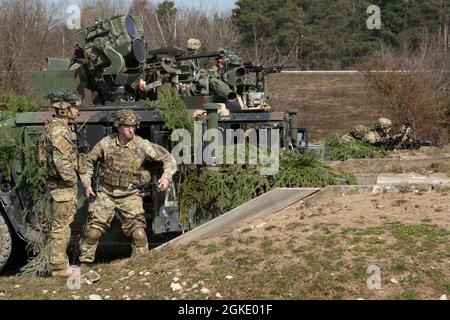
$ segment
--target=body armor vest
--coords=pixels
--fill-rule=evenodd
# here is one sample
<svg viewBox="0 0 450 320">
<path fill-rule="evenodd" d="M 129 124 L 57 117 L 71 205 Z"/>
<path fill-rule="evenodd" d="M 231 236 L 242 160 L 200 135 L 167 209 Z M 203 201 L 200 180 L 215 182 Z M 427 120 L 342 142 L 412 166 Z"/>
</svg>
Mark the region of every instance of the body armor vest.
<svg viewBox="0 0 450 320">
<path fill-rule="evenodd" d="M 114 136 L 109 142 L 104 151 L 104 162 L 101 163 L 99 175 L 103 183 L 113 187 L 128 188 L 133 187 L 131 186 L 150 182 L 150 173 L 147 171 L 141 168 L 145 159 L 145 155 L 144 151 L 138 148 L 136 139 L 140 139 L 136 136 L 134 141 L 133 141 L 124 146 L 117 144 L 117 136 Z"/>
</svg>

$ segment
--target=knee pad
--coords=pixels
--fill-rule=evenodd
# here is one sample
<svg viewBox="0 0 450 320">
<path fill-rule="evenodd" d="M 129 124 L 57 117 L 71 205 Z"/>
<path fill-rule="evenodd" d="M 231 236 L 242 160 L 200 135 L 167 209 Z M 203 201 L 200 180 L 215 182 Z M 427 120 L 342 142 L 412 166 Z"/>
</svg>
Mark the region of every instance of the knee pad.
<svg viewBox="0 0 450 320">
<path fill-rule="evenodd" d="M 148 243 L 147 236 L 144 228 L 138 228 L 134 230 L 132 234 L 133 240 L 134 245 L 137 247 L 143 247 L 147 245 Z"/>
<path fill-rule="evenodd" d="M 85 240 L 87 244 L 92 245 L 93 245 L 97 244 L 99 239 L 102 234 L 103 233 L 99 230 L 94 228 L 89 228 L 85 231 L 84 236 Z"/>
</svg>

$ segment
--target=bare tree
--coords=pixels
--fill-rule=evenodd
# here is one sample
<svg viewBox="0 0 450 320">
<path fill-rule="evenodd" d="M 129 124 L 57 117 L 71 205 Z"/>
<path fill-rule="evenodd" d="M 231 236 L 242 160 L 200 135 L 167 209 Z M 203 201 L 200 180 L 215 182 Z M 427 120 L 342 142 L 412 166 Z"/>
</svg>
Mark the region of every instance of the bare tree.
<svg viewBox="0 0 450 320">
<path fill-rule="evenodd" d="M 202 50 L 209 51 L 217 50 L 218 47 L 237 49 L 240 42 L 240 35 L 236 28 L 228 17 L 220 13 L 213 14 L 197 9 L 188 9 L 182 8 L 176 10 L 176 15 L 167 17 L 163 22 L 158 16 L 157 6 L 149 2 L 141 0 L 134 0 L 129 12 L 138 15 L 143 22 L 145 37 L 151 48 L 156 48 L 164 46 L 173 46 L 184 47 L 189 38 L 198 38 L 202 43 Z"/>
<path fill-rule="evenodd" d="M 100 21 L 117 15 L 126 13 L 128 9 L 126 0 L 83 0 L 81 8 L 81 22 L 82 26 L 89 26 L 95 23 L 95 21 Z"/>
<path fill-rule="evenodd" d="M 56 7 L 47 5 L 42 0 L 6 0 L 1 2 L 0 21 L 0 96 L 3 98 L 8 91 L 13 90 L 20 94 L 30 94 L 29 70 L 41 68 L 45 65 L 45 58 L 57 50 L 58 46 L 54 41 L 57 32 Z"/>
<path fill-rule="evenodd" d="M 378 55 L 369 59 L 362 66 L 367 81 L 374 91 L 375 103 L 384 106 L 386 116 L 390 117 L 399 125 L 406 122 L 411 124 L 418 137 L 432 140 L 437 143 L 448 143 L 448 132 L 446 128 L 449 124 L 448 114 L 450 103 L 448 96 L 448 91 L 450 87 L 450 80 L 448 72 L 449 59 L 438 40 L 424 40 L 417 51 L 411 51 L 407 45 L 398 51 L 384 45 Z"/>
</svg>

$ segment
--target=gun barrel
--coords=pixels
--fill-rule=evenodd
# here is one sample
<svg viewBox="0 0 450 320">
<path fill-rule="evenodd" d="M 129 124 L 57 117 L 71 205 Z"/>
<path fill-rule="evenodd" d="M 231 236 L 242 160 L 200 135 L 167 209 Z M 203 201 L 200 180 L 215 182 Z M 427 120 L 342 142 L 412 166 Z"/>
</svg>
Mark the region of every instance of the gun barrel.
<svg viewBox="0 0 450 320">
<path fill-rule="evenodd" d="M 183 56 L 175 57 L 176 62 L 177 61 L 180 61 L 187 60 L 204 58 L 217 57 L 221 56 L 223 53 L 224 52 L 214 51 L 216 52 L 212 52 L 206 53 L 198 54 Z"/>
<path fill-rule="evenodd" d="M 226 84 L 222 81 L 218 79 L 210 79 L 209 84 L 210 87 L 213 92 L 219 96 L 223 97 L 224 98 L 229 101 L 235 101 L 237 98 L 237 94 L 229 88 L 227 84 Z"/>
</svg>

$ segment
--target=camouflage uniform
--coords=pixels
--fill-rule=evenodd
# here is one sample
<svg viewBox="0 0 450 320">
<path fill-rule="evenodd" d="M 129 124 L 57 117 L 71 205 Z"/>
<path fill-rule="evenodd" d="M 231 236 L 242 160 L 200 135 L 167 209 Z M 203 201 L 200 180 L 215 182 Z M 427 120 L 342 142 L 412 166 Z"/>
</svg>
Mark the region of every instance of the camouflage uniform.
<svg viewBox="0 0 450 320">
<path fill-rule="evenodd" d="M 377 122 L 372 130 L 367 134 L 363 137 L 362 141 L 370 144 L 374 144 L 383 140 L 389 138 L 389 134 L 387 134 L 383 133 L 383 130 L 389 127 L 391 127 L 392 123 L 389 119 L 383 118 L 379 118 Z"/>
<path fill-rule="evenodd" d="M 71 127 L 58 118 L 47 125 L 45 129 L 45 136 L 47 148 L 47 177 L 46 181 L 50 198 L 50 206 L 52 215 L 51 219 L 50 234 L 50 264 L 52 270 L 61 270 L 66 269 L 69 265 L 69 261 L 66 252 L 68 242 L 70 238 L 70 226 L 77 209 L 77 188 L 78 154 L 77 147 L 73 142 L 75 133 Z"/>
<path fill-rule="evenodd" d="M 341 137 L 341 141 L 345 143 L 351 142 L 357 140 L 362 140 L 365 135 L 368 134 L 369 130 L 368 128 L 362 125 L 356 125 L 352 130 L 343 136 Z"/>
<path fill-rule="evenodd" d="M 80 176 L 85 187 L 91 186 L 91 179 L 94 169 L 94 163 L 100 160 L 100 184 L 96 199 L 89 207 L 89 217 L 80 246 L 80 262 L 85 263 L 90 263 L 94 261 L 99 238 L 109 227 L 117 210 L 122 220 L 122 229 L 124 234 L 133 238 L 133 253 L 140 253 L 148 251 L 148 244 L 145 231 L 146 225 L 143 206 L 142 193 L 135 185 L 150 182 L 150 173 L 142 168 L 144 160 L 164 162 L 164 172 L 162 176 L 170 180 L 176 171 L 176 164 L 174 159 L 167 150 L 140 137 L 136 136 L 125 145 L 121 145 L 118 139 L 118 133 L 113 133 L 97 143 L 89 154 L 87 161 L 87 173 Z"/>
</svg>

